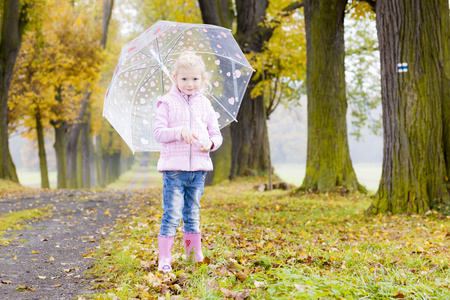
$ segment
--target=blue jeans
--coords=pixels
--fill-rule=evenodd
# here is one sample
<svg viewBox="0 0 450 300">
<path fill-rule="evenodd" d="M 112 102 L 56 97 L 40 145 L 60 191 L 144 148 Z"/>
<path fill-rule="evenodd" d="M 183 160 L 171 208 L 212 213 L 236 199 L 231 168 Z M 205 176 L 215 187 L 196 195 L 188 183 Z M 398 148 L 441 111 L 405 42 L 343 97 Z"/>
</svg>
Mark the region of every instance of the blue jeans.
<svg viewBox="0 0 450 300">
<path fill-rule="evenodd" d="M 206 172 L 204 171 L 163 171 L 163 202 L 162 207 L 164 211 L 161 221 L 160 235 L 165 236 L 174 236 L 179 225 L 181 217 L 183 220 L 184 232 L 191 232 L 200 233 L 200 218 L 199 214 L 200 206 L 200 199 L 203 194 Z"/>
</svg>

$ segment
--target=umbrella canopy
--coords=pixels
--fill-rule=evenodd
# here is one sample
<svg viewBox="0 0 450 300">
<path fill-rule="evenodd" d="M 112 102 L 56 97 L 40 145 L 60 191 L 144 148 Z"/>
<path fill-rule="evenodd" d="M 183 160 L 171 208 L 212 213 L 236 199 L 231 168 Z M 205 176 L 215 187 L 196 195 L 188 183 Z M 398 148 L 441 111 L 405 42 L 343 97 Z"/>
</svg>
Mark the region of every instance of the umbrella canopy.
<svg viewBox="0 0 450 300">
<path fill-rule="evenodd" d="M 169 91 L 173 83 L 173 79 L 170 73 L 171 66 L 183 52 L 191 51 L 202 57 L 207 71 L 210 75 L 210 87 L 203 93 L 210 100 L 217 117 L 220 129 L 236 119 L 240 105 L 251 76 L 254 71 L 245 57 L 242 51 L 229 30 L 221 27 L 203 24 L 193 24 L 164 21 L 159 21 L 151 27 L 122 48 L 117 65 L 105 96 L 103 114 L 127 144 L 133 152 L 160 151 L 161 145 L 155 141 L 152 133 L 156 114 L 157 103 L 161 97 Z"/>
</svg>

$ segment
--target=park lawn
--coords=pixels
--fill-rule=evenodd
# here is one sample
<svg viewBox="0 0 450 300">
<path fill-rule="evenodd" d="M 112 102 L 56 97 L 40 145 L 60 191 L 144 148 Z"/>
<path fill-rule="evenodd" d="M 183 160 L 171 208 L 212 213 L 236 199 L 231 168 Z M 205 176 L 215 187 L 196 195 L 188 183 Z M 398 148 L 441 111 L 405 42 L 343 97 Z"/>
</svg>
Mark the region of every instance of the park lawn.
<svg viewBox="0 0 450 300">
<path fill-rule="evenodd" d="M 1 179 L 0 180 L 0 198 L 2 194 L 5 193 L 13 191 L 21 191 L 26 190 L 29 188 L 19 185 L 21 184 L 12 181 Z"/>
<path fill-rule="evenodd" d="M 369 197 L 358 194 L 307 194 L 295 195 L 288 191 L 259 192 L 253 189 L 256 182 L 241 182 L 226 183 L 206 188 L 202 201 L 201 221 L 202 225 L 203 248 L 207 263 L 196 265 L 184 259 L 181 230 L 177 233 L 173 254 L 174 273 L 162 275 L 156 271 L 158 250 L 157 239 L 162 211 L 158 191 L 148 194 L 156 205 L 139 208 L 133 218 L 118 220 L 117 228 L 92 255 L 96 260 L 90 273 L 102 292 L 89 297 L 97 299 L 157 299 L 163 295 L 168 299 L 352 299 L 450 299 L 450 280 L 448 267 L 450 239 L 449 217 L 432 210 L 425 215 L 382 215 L 366 218 L 363 211 L 372 203 Z"/>
</svg>

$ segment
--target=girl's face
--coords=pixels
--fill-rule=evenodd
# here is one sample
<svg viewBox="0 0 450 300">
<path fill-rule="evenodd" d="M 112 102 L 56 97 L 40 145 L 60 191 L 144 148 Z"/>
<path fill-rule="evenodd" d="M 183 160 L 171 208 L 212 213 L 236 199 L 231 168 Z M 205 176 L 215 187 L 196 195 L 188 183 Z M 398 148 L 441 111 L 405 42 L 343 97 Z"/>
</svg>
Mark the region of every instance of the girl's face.
<svg viewBox="0 0 450 300">
<path fill-rule="evenodd" d="M 200 90 L 202 85 L 202 73 L 200 68 L 189 68 L 179 67 L 177 74 L 174 75 L 176 85 L 180 91 L 188 95 L 191 95 Z"/>
</svg>

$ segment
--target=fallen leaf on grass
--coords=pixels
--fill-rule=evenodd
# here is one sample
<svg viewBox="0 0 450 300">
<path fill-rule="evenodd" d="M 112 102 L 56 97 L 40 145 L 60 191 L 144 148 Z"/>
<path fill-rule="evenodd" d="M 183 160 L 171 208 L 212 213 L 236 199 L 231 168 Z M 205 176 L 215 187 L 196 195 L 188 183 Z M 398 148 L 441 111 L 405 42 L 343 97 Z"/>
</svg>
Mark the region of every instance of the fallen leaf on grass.
<svg viewBox="0 0 450 300">
<path fill-rule="evenodd" d="M 237 273 L 235 274 L 236 278 L 238 278 L 241 282 L 242 280 L 242 282 L 246 280 L 248 276 L 244 273 L 242 272 Z"/>
<path fill-rule="evenodd" d="M 6 284 L 10 284 L 13 283 L 9 280 L 1 280 L 1 283 Z"/>
<path fill-rule="evenodd" d="M 42 279 L 46 279 L 46 276 L 39 276 L 38 274 L 38 278 Z"/>
<path fill-rule="evenodd" d="M 156 287 L 160 286 L 162 282 L 160 278 L 156 276 L 152 273 L 149 273 L 147 277 L 147 280 L 150 286 L 155 287 Z"/>
<path fill-rule="evenodd" d="M 219 285 L 215 280 L 211 278 L 211 279 L 206 280 L 206 288 L 207 292 L 209 290 L 219 290 L 220 286 Z"/>
<path fill-rule="evenodd" d="M 144 293 L 148 291 L 150 289 L 147 286 L 138 284 L 135 284 L 135 289 L 139 292 Z"/>
<path fill-rule="evenodd" d="M 306 291 L 307 287 L 307 286 L 302 285 L 298 284 L 294 284 L 295 289 L 302 292 Z"/>
<path fill-rule="evenodd" d="M 209 265 L 211 263 L 211 259 L 207 257 L 204 257 L 203 261 L 200 263 L 198 264 L 204 264 Z"/>
<path fill-rule="evenodd" d="M 259 288 L 265 285 L 266 285 L 266 283 L 262 281 L 260 282 L 261 281 L 256 281 L 255 279 L 254 283 L 255 287 Z"/>
<path fill-rule="evenodd" d="M 40 252 L 38 251 L 32 251 L 32 254 L 40 254 Z"/>
<path fill-rule="evenodd" d="M 396 299 L 402 299 L 407 297 L 405 295 L 401 293 L 397 293 L 394 297 Z"/>
<path fill-rule="evenodd" d="M 61 287 L 63 285 L 59 284 L 55 284 L 54 287 Z"/>
<path fill-rule="evenodd" d="M 244 291 L 240 293 L 229 290 L 224 288 L 220 288 L 220 289 L 226 298 L 228 298 L 238 300 L 242 300 L 248 297 L 249 296 L 249 292 L 248 290 L 244 290 Z"/>
</svg>

